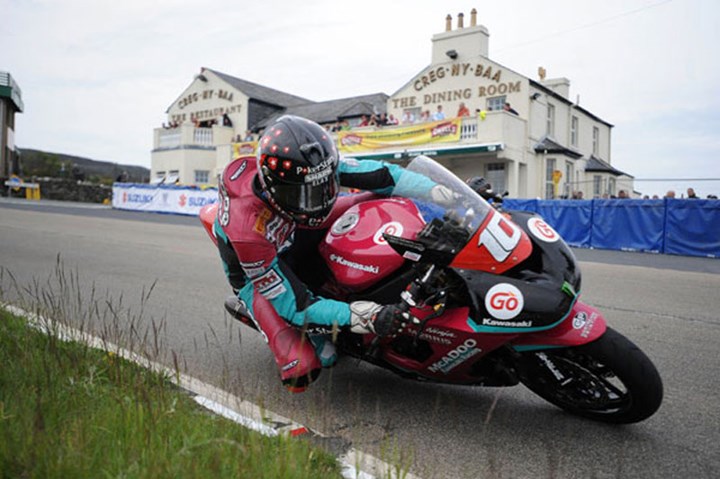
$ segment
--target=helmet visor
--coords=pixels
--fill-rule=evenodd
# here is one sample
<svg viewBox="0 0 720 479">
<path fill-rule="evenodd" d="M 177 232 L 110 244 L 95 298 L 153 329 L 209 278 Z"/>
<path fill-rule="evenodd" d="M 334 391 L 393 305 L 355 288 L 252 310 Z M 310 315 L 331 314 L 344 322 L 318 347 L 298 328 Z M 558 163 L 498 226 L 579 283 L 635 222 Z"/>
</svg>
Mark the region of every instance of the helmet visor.
<svg viewBox="0 0 720 479">
<path fill-rule="evenodd" d="M 272 197 L 282 208 L 289 212 L 294 213 L 305 214 L 311 217 L 321 218 L 325 216 L 333 205 L 338 192 L 338 181 L 336 175 L 331 175 L 324 182 L 317 184 L 308 183 L 290 184 L 277 184 L 273 186 Z"/>
</svg>

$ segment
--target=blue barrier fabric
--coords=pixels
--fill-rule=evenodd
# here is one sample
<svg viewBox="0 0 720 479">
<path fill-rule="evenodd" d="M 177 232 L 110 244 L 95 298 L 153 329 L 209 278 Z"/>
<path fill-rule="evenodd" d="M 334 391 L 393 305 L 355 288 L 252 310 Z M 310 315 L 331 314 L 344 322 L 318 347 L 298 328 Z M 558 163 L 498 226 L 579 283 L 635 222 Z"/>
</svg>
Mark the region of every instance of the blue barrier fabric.
<svg viewBox="0 0 720 479">
<path fill-rule="evenodd" d="M 628 250 L 720 258 L 720 200 L 665 199 L 661 200 L 631 200 L 627 199 L 607 200 L 560 200 L 506 199 L 503 204 L 505 210 L 515 209 L 538 212 L 571 246 L 621 250 Z"/>
<path fill-rule="evenodd" d="M 593 200 L 592 248 L 639 251 L 660 253 L 664 251 L 664 238 L 665 206 L 663 200 L 646 200 L 613 199 L 609 200 Z"/>
<path fill-rule="evenodd" d="M 540 200 L 538 203 L 538 212 L 563 238 L 569 245 L 577 247 L 591 247 L 592 221 L 593 215 L 592 200 L 563 201 L 559 202 L 555 200 Z"/>
<path fill-rule="evenodd" d="M 667 199 L 666 227 L 665 234 L 665 252 L 669 254 L 714 257 L 720 257 L 720 200 L 713 200 Z"/>
</svg>

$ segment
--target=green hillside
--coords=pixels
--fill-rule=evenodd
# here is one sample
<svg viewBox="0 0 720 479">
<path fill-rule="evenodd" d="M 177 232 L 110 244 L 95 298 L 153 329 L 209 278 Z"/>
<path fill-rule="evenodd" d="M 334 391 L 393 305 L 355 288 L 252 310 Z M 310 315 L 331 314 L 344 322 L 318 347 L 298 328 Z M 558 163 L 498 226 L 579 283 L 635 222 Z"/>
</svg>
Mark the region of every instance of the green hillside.
<svg viewBox="0 0 720 479">
<path fill-rule="evenodd" d="M 96 183 L 110 184 L 118 179 L 124 172 L 128 173 L 125 181 L 138 183 L 149 182 L 150 170 L 142 166 L 128 165 L 121 165 L 113 162 L 101 161 L 65 154 L 48 152 L 31 149 L 18 149 L 20 156 L 20 162 L 21 176 L 28 179 L 33 176 L 40 177 L 47 177 L 80 179 Z"/>
</svg>

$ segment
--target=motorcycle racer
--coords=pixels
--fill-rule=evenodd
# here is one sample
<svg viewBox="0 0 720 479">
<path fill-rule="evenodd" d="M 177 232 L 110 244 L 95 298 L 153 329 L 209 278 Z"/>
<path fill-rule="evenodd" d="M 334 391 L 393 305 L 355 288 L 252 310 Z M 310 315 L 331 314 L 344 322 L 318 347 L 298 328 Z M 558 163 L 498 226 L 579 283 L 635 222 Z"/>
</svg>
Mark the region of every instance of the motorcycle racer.
<svg viewBox="0 0 720 479">
<path fill-rule="evenodd" d="M 399 309 L 393 305 L 382 305 L 369 301 L 344 302 L 315 296 L 293 268 L 293 259 L 286 255 L 298 236 L 309 230 L 330 226 L 341 185 L 384 195 L 404 193 L 396 188 L 402 176 L 404 188 L 424 192 L 430 199 L 441 202 L 451 197 L 451 190 L 421 175 L 405 171 L 401 166 L 375 161 L 340 160 L 333 139 L 319 124 L 303 118 L 287 115 L 278 119 L 260 138 L 257 157 L 237 158 L 226 167 L 219 182 L 219 207 L 213 229 L 225 271 L 233 290 L 251 313 L 256 324 L 264 334 L 280 368 L 282 381 L 293 390 L 301 390 L 319 374 L 318 362 L 323 368 L 333 365 L 336 359 L 333 346 L 326 334 L 303 334 L 307 331 L 325 333 L 345 327 L 356 333 L 374 333 L 381 337 L 392 334 L 399 320 Z M 352 197 L 342 197 L 349 207 Z"/>
</svg>

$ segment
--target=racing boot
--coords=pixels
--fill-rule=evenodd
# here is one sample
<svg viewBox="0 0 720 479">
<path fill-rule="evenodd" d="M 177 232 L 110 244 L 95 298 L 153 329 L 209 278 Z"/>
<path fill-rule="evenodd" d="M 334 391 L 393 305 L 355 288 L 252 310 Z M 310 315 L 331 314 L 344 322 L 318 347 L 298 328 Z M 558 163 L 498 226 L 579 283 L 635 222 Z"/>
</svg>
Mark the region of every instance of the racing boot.
<svg viewBox="0 0 720 479">
<path fill-rule="evenodd" d="M 282 382 L 291 392 L 301 392 L 320 375 L 322 365 L 316 354 L 314 346 L 303 331 L 291 326 L 280 317 L 267 299 L 255 290 L 253 298 L 254 321 L 263 335 L 275 358 L 276 363 L 279 369 Z"/>
</svg>

